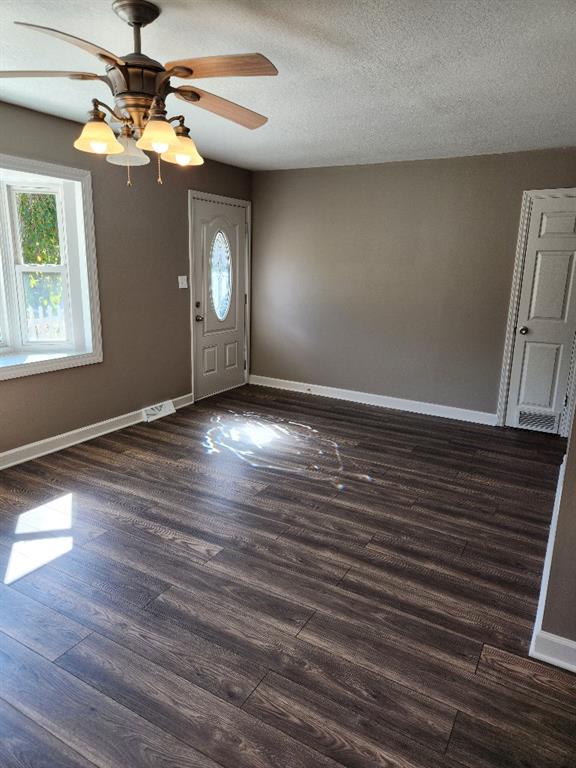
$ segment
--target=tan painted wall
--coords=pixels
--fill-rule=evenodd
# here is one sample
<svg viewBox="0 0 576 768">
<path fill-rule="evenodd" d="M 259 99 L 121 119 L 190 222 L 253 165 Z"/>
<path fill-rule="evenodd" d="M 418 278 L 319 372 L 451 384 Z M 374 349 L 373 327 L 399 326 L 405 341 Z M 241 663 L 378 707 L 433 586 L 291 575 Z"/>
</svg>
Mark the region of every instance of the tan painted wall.
<svg viewBox="0 0 576 768">
<path fill-rule="evenodd" d="M 542 625 L 542 630 L 576 641 L 576 440 L 575 435 L 576 427 L 573 425 L 567 457 L 561 501 L 558 516 L 556 533 Z"/>
<path fill-rule="evenodd" d="M 250 198 L 251 173 L 210 161 L 200 168 L 184 171 L 164 165 L 164 186 L 156 185 L 154 165 L 133 170 L 134 188 L 125 188 L 125 170 L 73 149 L 72 143 L 81 128 L 77 124 L 0 103 L 0 152 L 92 170 L 97 253 L 102 319 L 104 362 L 99 364 L 0 382 L 0 452 L 140 408 L 151 403 L 191 392 L 189 309 L 189 291 L 177 289 L 177 274 L 188 274 L 188 229 L 187 190 L 193 188 L 234 197 Z"/>
<path fill-rule="evenodd" d="M 576 186 L 576 149 L 513 154 L 363 166 L 264 172 L 254 174 L 252 373 L 495 413 L 522 190 Z"/>
</svg>

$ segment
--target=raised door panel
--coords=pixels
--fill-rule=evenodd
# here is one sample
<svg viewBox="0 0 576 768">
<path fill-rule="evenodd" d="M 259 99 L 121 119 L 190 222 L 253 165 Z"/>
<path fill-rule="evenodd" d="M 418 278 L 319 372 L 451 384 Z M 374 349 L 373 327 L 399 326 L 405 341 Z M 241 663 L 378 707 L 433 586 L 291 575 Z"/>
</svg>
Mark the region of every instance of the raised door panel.
<svg viewBox="0 0 576 768">
<path fill-rule="evenodd" d="M 225 345 L 225 368 L 228 369 L 234 368 L 238 366 L 238 343 L 235 341 Z"/>
<path fill-rule="evenodd" d="M 539 235 L 542 239 L 547 236 L 556 236 L 561 235 L 574 236 L 576 233 L 576 214 L 572 211 L 553 211 L 541 213 Z"/>
<path fill-rule="evenodd" d="M 527 342 L 524 346 L 524 358 L 522 368 L 521 383 L 518 401 L 518 405 L 549 409 L 553 407 L 556 393 L 562 350 L 560 345 L 552 344 Z"/>
<path fill-rule="evenodd" d="M 538 251 L 534 263 L 534 270 L 532 284 L 532 292 L 528 320 L 535 319 L 565 321 L 570 295 L 570 288 L 572 280 L 573 260 L 574 253 L 570 251 Z"/>
<path fill-rule="evenodd" d="M 218 369 L 217 362 L 217 346 L 209 346 L 203 348 L 202 352 L 203 368 L 203 375 L 216 374 Z"/>
</svg>

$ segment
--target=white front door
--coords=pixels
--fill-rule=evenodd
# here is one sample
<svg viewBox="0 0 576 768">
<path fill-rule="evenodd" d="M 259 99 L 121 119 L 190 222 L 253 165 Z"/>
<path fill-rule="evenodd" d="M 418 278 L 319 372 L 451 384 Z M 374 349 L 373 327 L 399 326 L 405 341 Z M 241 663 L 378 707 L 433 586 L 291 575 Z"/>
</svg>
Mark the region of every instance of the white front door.
<svg viewBox="0 0 576 768">
<path fill-rule="evenodd" d="M 215 196 L 204 196 L 191 194 L 193 294 L 192 298 L 194 399 L 197 400 L 219 392 L 243 385 L 246 380 L 246 358 L 247 348 L 246 331 L 248 250 L 247 245 L 247 218 L 249 209 L 243 201 L 218 200 Z"/>
<path fill-rule="evenodd" d="M 516 324 L 506 421 L 509 426 L 552 432 L 559 432 L 561 417 L 568 400 L 568 383 L 576 329 L 576 297 L 574 293 L 576 238 L 576 189 L 561 196 L 535 197 L 530 214 L 517 320 Z"/>
</svg>

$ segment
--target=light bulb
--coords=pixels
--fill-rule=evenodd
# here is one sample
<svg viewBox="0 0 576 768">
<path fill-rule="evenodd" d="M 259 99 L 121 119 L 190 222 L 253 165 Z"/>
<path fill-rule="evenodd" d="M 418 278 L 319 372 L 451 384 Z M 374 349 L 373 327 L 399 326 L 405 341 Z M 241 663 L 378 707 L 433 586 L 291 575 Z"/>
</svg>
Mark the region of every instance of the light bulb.
<svg viewBox="0 0 576 768">
<path fill-rule="evenodd" d="M 104 142 L 90 141 L 89 143 L 90 147 L 94 153 L 101 154 L 106 153 L 107 149 L 107 144 Z"/>
<path fill-rule="evenodd" d="M 164 143 L 156 142 L 152 141 L 151 144 L 153 151 L 159 154 L 160 154 L 167 151 L 170 145 L 168 143 Z"/>
</svg>

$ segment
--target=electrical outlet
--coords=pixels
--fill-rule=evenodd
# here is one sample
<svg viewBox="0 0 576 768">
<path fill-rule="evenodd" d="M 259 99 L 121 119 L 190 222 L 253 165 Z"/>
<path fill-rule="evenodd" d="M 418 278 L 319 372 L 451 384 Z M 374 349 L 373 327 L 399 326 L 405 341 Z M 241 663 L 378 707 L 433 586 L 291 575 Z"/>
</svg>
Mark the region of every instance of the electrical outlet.
<svg viewBox="0 0 576 768">
<path fill-rule="evenodd" d="M 178 285 L 179 289 L 187 289 L 188 287 L 188 277 L 185 275 L 182 275 L 178 276 Z"/>
</svg>

